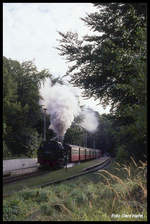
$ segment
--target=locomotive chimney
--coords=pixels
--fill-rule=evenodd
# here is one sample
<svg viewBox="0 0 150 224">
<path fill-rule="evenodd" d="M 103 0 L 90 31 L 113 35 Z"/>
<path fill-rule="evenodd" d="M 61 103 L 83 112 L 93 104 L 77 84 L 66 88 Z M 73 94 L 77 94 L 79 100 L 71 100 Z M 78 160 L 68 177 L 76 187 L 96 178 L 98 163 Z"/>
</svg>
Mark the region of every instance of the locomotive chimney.
<svg viewBox="0 0 150 224">
<path fill-rule="evenodd" d="M 44 133 L 43 140 L 46 141 L 46 110 L 48 109 L 44 108 L 43 111 L 44 109 Z"/>
<path fill-rule="evenodd" d="M 63 141 L 64 137 L 62 136 L 58 136 L 58 141 L 62 143 L 63 145 Z"/>
</svg>

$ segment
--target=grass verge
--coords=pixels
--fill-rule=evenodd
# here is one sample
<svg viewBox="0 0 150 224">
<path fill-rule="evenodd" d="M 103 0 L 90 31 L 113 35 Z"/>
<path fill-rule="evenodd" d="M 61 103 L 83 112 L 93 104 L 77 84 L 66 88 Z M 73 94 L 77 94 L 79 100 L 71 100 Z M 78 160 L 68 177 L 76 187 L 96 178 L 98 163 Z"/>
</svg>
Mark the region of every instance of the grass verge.
<svg viewBox="0 0 150 224">
<path fill-rule="evenodd" d="M 43 184 L 46 184 L 47 182 L 60 180 L 74 175 L 80 173 L 83 169 L 88 167 L 92 165 L 94 166 L 95 165 L 103 163 L 106 159 L 108 159 L 107 157 L 103 158 L 102 156 L 102 158 L 95 160 L 84 162 L 79 165 L 74 165 L 76 166 L 66 169 L 67 168 L 58 169 L 60 170 L 51 171 L 48 173 L 46 173 L 37 177 L 33 177 L 14 183 L 6 185 L 4 185 L 3 192 L 4 195 L 8 195 L 20 190 L 24 188 L 34 188 Z"/>
<path fill-rule="evenodd" d="M 35 188 L 36 189 L 27 188 L 19 192 L 8 198 L 4 199 L 3 208 L 3 220 L 6 221 L 147 221 L 147 188 L 146 183 L 147 163 L 141 161 L 137 164 L 131 160 L 129 164 L 122 165 L 114 161 L 107 170 L 101 170 L 75 179 L 58 185 L 52 185 L 43 189 Z"/>
</svg>

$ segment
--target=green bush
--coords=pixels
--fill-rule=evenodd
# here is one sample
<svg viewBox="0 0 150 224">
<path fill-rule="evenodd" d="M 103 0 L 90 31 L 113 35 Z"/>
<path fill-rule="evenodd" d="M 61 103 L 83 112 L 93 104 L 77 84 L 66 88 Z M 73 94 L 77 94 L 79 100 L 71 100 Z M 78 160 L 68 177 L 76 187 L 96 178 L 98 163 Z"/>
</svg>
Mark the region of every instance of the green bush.
<svg viewBox="0 0 150 224">
<path fill-rule="evenodd" d="M 78 203 L 78 204 L 87 202 L 88 199 L 85 192 L 83 192 L 80 188 L 79 190 L 75 189 L 71 192 L 70 197 L 74 200 L 76 200 L 74 201 Z"/>
<path fill-rule="evenodd" d="M 52 215 L 54 211 L 53 210 L 53 209 L 49 204 L 45 203 L 41 205 L 40 209 L 42 213 L 43 214 L 48 216 Z"/>
<path fill-rule="evenodd" d="M 47 202 L 49 199 L 48 193 L 46 192 L 39 192 L 38 196 L 36 197 L 36 201 L 39 202 Z"/>
<path fill-rule="evenodd" d="M 24 211 L 22 207 L 23 206 L 21 201 L 19 200 L 13 200 L 9 201 L 4 201 L 3 206 L 3 215 L 4 213 L 3 217 L 4 221 L 12 221 L 16 220 L 16 217 L 24 214 Z"/>
<path fill-rule="evenodd" d="M 47 202 L 49 200 L 49 196 L 47 191 L 38 190 L 26 189 L 20 192 L 19 193 L 20 196 L 25 200 L 33 200 L 37 202 Z"/>
<path fill-rule="evenodd" d="M 37 157 L 37 151 L 40 146 L 42 139 L 41 135 L 40 137 L 37 131 L 33 129 L 30 134 L 28 143 L 26 147 L 27 150 L 26 155 L 31 158 Z"/>
<path fill-rule="evenodd" d="M 25 200 L 27 200 L 31 199 L 36 198 L 37 194 L 37 191 L 29 189 L 26 189 L 20 192 L 19 193 L 20 196 Z"/>
<path fill-rule="evenodd" d="M 11 153 L 8 148 L 4 140 L 3 142 L 3 159 L 6 159 L 11 157 Z"/>
<path fill-rule="evenodd" d="M 64 201 L 64 205 L 73 212 L 75 210 L 76 206 L 75 200 L 74 200 L 70 197 L 66 197 L 66 200 Z"/>
<path fill-rule="evenodd" d="M 127 150 L 126 151 L 126 146 L 124 145 L 122 145 L 119 147 L 118 148 L 116 156 L 116 161 L 119 162 L 124 162 L 128 160 L 129 158 L 129 154 Z"/>
</svg>

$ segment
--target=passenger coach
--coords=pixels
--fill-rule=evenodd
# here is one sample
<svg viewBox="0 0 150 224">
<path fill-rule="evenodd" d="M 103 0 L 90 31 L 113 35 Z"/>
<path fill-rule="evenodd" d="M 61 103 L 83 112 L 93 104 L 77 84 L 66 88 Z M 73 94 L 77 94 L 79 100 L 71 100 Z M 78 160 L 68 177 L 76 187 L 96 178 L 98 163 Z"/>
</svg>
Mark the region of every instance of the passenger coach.
<svg viewBox="0 0 150 224">
<path fill-rule="evenodd" d="M 93 159 L 100 158 L 101 156 L 101 150 L 89 148 L 73 145 L 68 145 L 67 155 L 68 161 L 73 162 L 88 160 Z"/>
</svg>

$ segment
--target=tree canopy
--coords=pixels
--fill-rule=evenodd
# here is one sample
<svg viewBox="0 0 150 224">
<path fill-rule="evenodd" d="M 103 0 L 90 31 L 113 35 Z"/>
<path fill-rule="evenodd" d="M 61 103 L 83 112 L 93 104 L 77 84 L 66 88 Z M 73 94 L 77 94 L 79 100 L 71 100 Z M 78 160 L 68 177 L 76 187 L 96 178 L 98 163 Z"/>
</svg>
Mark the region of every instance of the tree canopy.
<svg viewBox="0 0 150 224">
<path fill-rule="evenodd" d="M 37 124 L 41 118 L 42 113 L 41 111 L 41 107 L 39 104 L 40 95 L 39 92 L 39 88 L 42 81 L 46 78 L 51 76 L 46 69 L 38 72 L 36 66 L 30 61 L 28 61 L 21 63 L 15 60 L 8 59 L 5 57 L 3 57 L 3 126 L 4 130 L 3 134 L 4 144 L 4 156 L 6 152 L 10 152 L 14 154 L 20 154 L 31 153 L 32 155 L 32 150 L 38 147 L 41 132 L 38 132 Z"/>
<path fill-rule="evenodd" d="M 91 30 L 96 33 L 91 36 L 84 36 L 82 40 L 79 40 L 77 33 L 67 32 L 66 34 L 59 32 L 62 38 L 59 45 L 60 46 L 56 48 L 60 51 L 60 55 L 66 56 L 67 61 L 73 64 L 69 68 L 67 73 L 71 78 L 71 82 L 75 85 L 85 89 L 85 95 L 90 97 L 93 96 L 99 99 L 104 103 L 112 102 L 114 104 L 131 102 L 137 102 L 137 97 L 132 88 L 130 91 L 131 80 L 139 78 L 138 72 L 141 65 L 145 70 L 144 64 L 146 61 L 146 10 L 140 10 L 139 4 L 112 3 L 100 4 L 96 3 L 95 6 L 99 9 L 95 13 L 91 13 L 82 19 Z"/>
<path fill-rule="evenodd" d="M 137 143 L 138 141 L 146 143 L 146 97 L 147 47 L 147 20 L 146 16 L 147 12 L 147 5 L 142 3 L 94 3 L 95 8 L 95 12 L 88 14 L 85 18 L 81 18 L 89 29 L 93 31 L 93 35 L 86 35 L 80 40 L 77 33 L 67 32 L 65 33 L 59 32 L 60 36 L 58 49 L 61 56 L 64 56 L 68 63 L 69 64 L 67 73 L 71 78 L 71 82 L 84 90 L 84 95 L 88 97 L 93 97 L 98 100 L 105 106 L 111 103 L 111 112 L 119 126 L 119 134 L 125 139 L 127 136 Z"/>
</svg>

